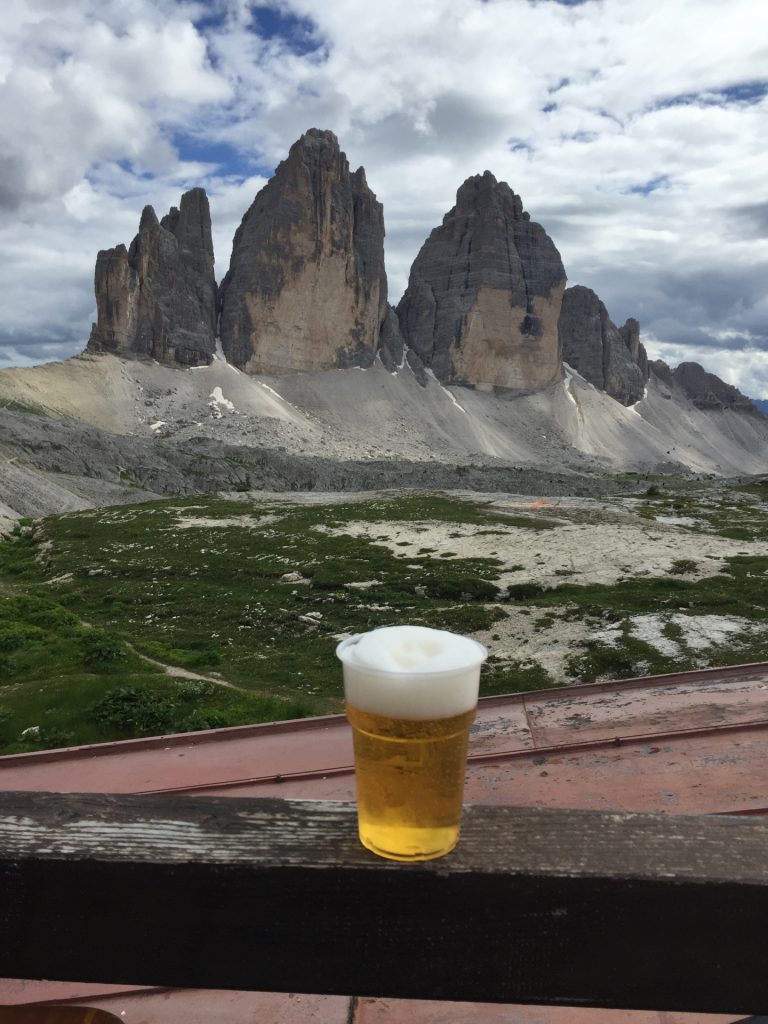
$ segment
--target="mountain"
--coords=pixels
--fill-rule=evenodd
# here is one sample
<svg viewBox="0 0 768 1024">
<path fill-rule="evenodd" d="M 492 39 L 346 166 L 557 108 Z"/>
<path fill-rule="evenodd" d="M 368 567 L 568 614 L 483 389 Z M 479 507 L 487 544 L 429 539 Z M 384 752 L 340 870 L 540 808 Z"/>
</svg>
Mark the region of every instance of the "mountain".
<svg viewBox="0 0 768 1024">
<path fill-rule="evenodd" d="M 705 370 L 700 364 L 693 362 L 684 362 L 674 369 L 670 369 L 666 363 L 657 359 L 650 364 L 652 370 L 659 379 L 668 385 L 678 387 L 683 393 L 698 409 L 714 411 L 732 410 L 748 416 L 761 416 L 760 411 L 751 400 L 742 394 L 738 389 Z"/>
<path fill-rule="evenodd" d="M 559 322 L 559 333 L 563 360 L 581 374 L 585 379 L 624 405 L 632 405 L 643 396 L 648 373 L 648 363 L 644 348 L 639 340 L 639 323 L 635 320 L 629 319 L 622 328 L 617 328 L 610 319 L 605 306 L 591 289 L 581 286 L 575 286 L 565 290 Z"/>
<path fill-rule="evenodd" d="M 407 289 L 396 310 L 405 342 L 422 365 L 432 370 L 440 382 L 487 387 L 502 387 L 520 393 L 536 391 L 563 377 L 557 327 L 566 275 L 559 253 L 542 227 L 530 220 L 520 198 L 489 172 L 466 179 L 457 192 L 456 203 L 423 245 L 412 268 Z"/>
<path fill-rule="evenodd" d="M 258 193 L 235 235 L 230 266 L 220 288 L 220 329 L 222 349 L 232 364 L 249 373 L 276 373 L 371 365 L 379 345 L 381 327 L 387 316 L 387 282 L 384 266 L 384 224 L 382 207 L 368 186 L 363 168 L 352 172 L 333 132 L 311 129 L 297 141 L 265 187 Z"/>
<path fill-rule="evenodd" d="M 97 318 L 85 354 L 63 362 L 0 372 L 0 519 L 178 494 L 231 490 L 358 489 L 417 486 L 554 494 L 594 494 L 616 486 L 609 474 L 638 474 L 620 486 L 643 491 L 643 473 L 738 475 L 768 473 L 768 418 L 734 388 L 692 362 L 674 369 L 646 357 L 636 319 L 617 328 L 597 294 L 581 285 L 565 289 L 565 270 L 554 243 L 524 210 L 519 196 L 488 172 L 468 179 L 458 190 L 456 203 L 422 245 L 396 313 L 387 302 L 382 209 L 360 168 L 352 173 L 333 133 L 313 129 L 300 138 L 246 213 L 235 237 L 230 268 L 219 290 L 221 355 L 216 352 L 216 299 L 208 201 L 202 189 L 193 189 L 160 221 L 147 206 L 133 244 L 99 252 L 96 269 Z"/>
<path fill-rule="evenodd" d="M 768 399 L 751 399 L 752 403 L 765 415 L 768 416 Z"/>
<path fill-rule="evenodd" d="M 768 473 L 768 419 L 727 408 L 716 411 L 698 408 L 677 385 L 670 387 L 652 372 L 643 399 L 627 408 L 571 370 L 545 390 L 518 397 L 440 383 L 430 375 L 423 387 L 407 365 L 393 375 L 377 359 L 369 369 L 292 373 L 264 378 L 244 373 L 220 359 L 189 372 L 143 360 L 88 354 L 61 363 L 0 371 L 0 520 L 172 495 L 248 490 L 359 490 L 406 487 L 471 489 L 542 495 L 645 491 L 648 473 L 740 475 Z M 640 475 L 616 481 L 615 473 Z"/>
<path fill-rule="evenodd" d="M 123 356 L 147 356 L 167 365 L 194 366 L 209 364 L 215 350 L 216 322 L 216 288 L 209 204 L 204 190 L 196 187 L 182 196 L 179 208 L 174 207 L 159 221 L 152 206 L 144 207 L 138 232 L 129 249 L 122 245 L 98 252 L 95 274 L 97 317 L 87 347 L 90 352 L 108 352 Z"/>
</svg>

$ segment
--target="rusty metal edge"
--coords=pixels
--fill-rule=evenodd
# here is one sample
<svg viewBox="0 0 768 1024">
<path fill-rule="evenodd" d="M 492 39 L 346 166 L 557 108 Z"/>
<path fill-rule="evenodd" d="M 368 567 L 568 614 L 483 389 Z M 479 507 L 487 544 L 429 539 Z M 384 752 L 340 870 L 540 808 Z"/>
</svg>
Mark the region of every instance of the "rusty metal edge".
<svg viewBox="0 0 768 1024">
<path fill-rule="evenodd" d="M 616 737 L 606 737 L 561 744 L 551 744 L 468 755 L 468 763 L 481 765 L 510 760 L 543 756 L 555 753 L 564 753 L 617 748 L 630 744 L 689 738 L 697 736 L 768 729 L 768 720 L 760 720 L 694 728 L 666 732 L 629 734 Z M 288 782 L 347 775 L 354 773 L 354 767 L 352 763 L 345 765 L 294 772 L 285 772 L 170 788 L 149 789 L 137 791 L 143 795 L 204 792 L 211 789 L 225 789 L 254 784 Z M 723 812 L 725 813 L 753 813 L 750 812 Z M 754 813 L 762 813 L 759 808 Z"/>
</svg>

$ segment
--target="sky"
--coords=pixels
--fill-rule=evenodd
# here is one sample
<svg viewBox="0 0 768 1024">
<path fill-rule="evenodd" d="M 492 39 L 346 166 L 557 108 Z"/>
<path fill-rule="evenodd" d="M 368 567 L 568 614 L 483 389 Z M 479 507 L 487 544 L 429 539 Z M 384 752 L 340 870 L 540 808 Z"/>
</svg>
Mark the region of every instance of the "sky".
<svg viewBox="0 0 768 1024">
<path fill-rule="evenodd" d="M 390 299 L 396 303 L 406 286 L 410 265 L 427 236 L 450 209 L 461 181 L 487 169 L 508 183 L 558 246 L 570 281 L 596 290 L 616 324 L 635 316 L 652 359 L 695 360 L 754 398 L 768 395 L 768 0 L 363 0 L 64 0 L 3 0 L 0 54 L 0 367 L 66 358 L 84 349 L 95 314 L 93 274 L 97 251 L 134 238 L 143 206 L 150 202 L 161 217 L 189 187 L 203 186 L 211 199 L 217 279 L 227 271 L 234 231 L 255 195 L 295 140 L 310 127 L 334 130 L 353 168 L 361 165 L 384 210 Z"/>
</svg>

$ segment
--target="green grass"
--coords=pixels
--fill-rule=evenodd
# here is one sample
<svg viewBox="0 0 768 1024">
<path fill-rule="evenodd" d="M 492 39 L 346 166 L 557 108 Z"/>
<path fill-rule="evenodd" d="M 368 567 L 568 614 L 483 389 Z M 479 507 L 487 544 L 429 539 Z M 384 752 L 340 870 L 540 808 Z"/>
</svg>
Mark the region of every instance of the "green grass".
<svg viewBox="0 0 768 1024">
<path fill-rule="evenodd" d="M 408 560 L 369 540 L 324 530 L 362 519 L 377 523 L 435 518 L 441 521 L 486 522 L 485 513 L 468 503 L 418 495 L 385 500 L 329 505 L 275 505 L 207 498 L 173 500 L 51 517 L 33 527 L 24 526 L 0 546 L 0 579 L 59 610 L 60 627 L 38 632 L 9 597 L 8 613 L 24 642 L 5 658 L 0 704 L 8 712 L 0 728 L 0 753 L 68 742 L 83 743 L 146 731 L 174 731 L 341 710 L 341 675 L 334 653 L 338 635 L 403 621 L 467 633 L 485 629 L 505 613 L 488 603 L 498 599 L 499 560 L 483 558 L 443 560 L 423 553 Z M 217 687 L 191 709 L 177 700 L 171 681 L 138 654 L 206 675 L 216 672 L 242 692 Z M 133 729 L 89 710 L 110 693 L 137 710 Z M 180 519 L 230 520 L 241 515 L 247 525 L 180 527 Z M 370 588 L 356 589 L 346 584 L 378 580 Z M 19 738 L 28 727 L 40 726 L 40 734 Z M 298 573 L 302 581 L 282 577 Z"/>
<path fill-rule="evenodd" d="M 653 520 L 660 516 L 690 517 L 694 522 L 682 528 L 694 532 L 713 533 L 731 540 L 768 540 L 768 514 L 765 506 L 768 502 L 768 479 L 758 479 L 742 484 L 723 486 L 716 490 L 709 485 L 705 487 L 691 483 L 681 490 L 670 488 L 663 491 L 656 488 L 653 493 L 646 492 L 646 497 L 653 499 L 638 506 L 636 511 L 642 518 Z"/>
<path fill-rule="evenodd" d="M 701 581 L 694 560 L 677 559 L 663 576 L 629 578 L 612 585 L 584 584 L 563 569 L 559 585 L 548 588 L 530 580 L 501 587 L 502 561 L 496 557 L 447 557 L 429 546 L 405 549 L 387 543 L 400 523 L 414 529 L 436 522 L 477 527 L 513 544 L 517 529 L 548 530 L 556 525 L 541 517 L 507 516 L 488 505 L 439 495 L 395 493 L 363 501 L 317 504 L 192 497 L 54 516 L 36 523 L 23 522 L 0 546 L 0 753 L 310 715 L 342 710 L 341 674 L 334 652 L 339 636 L 405 621 L 467 634 L 490 630 L 510 612 L 531 614 L 538 633 L 574 619 L 594 634 L 612 624 L 620 633 L 616 647 L 594 638 L 574 649 L 567 668 L 570 679 L 587 681 L 692 668 L 700 662 L 680 643 L 678 655 L 665 655 L 631 634 L 631 616 L 667 613 L 739 616 L 754 624 L 768 621 L 768 557 L 734 554 L 723 573 Z M 765 538 L 768 516 L 759 495 L 724 488 L 712 494 L 686 486 L 680 493 L 670 490 L 634 506 L 642 515 L 689 514 L 707 532 L 747 531 L 744 540 Z M 537 689 L 556 683 L 536 661 L 500 660 L 492 655 L 481 678 L 483 695 Z M 720 664 L 768 658 L 764 637 L 743 635 L 715 653 Z M 171 678 L 141 655 L 210 678 L 193 682 Z M 667 622 L 663 635 L 679 642 L 680 627 Z M 346 525 L 368 523 L 365 536 L 353 536 Z M 196 517 L 222 525 L 189 524 Z M 521 562 L 505 571 L 525 572 Z"/>
</svg>

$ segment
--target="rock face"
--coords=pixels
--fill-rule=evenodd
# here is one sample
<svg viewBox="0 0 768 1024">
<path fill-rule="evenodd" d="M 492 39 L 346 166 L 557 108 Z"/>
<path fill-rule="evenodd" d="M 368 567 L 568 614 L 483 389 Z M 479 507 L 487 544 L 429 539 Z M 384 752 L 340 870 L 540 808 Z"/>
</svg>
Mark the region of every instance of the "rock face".
<svg viewBox="0 0 768 1024">
<path fill-rule="evenodd" d="M 649 379 L 649 362 L 645 348 L 640 341 L 640 326 L 638 321 L 633 318 L 629 318 L 622 327 L 619 328 L 619 333 L 630 352 L 633 361 L 639 366 L 645 380 Z"/>
<path fill-rule="evenodd" d="M 147 206 L 143 211 L 138 233 L 128 250 L 124 245 L 98 252 L 95 275 L 97 317 L 87 346 L 90 351 L 108 352 L 123 356 L 147 356 L 166 364 L 188 366 L 210 363 L 215 349 L 216 321 L 216 285 L 213 268 L 214 260 L 208 199 L 203 189 L 195 188 L 182 196 L 179 208 L 173 207 L 159 223 L 153 207 Z"/>
<path fill-rule="evenodd" d="M 383 365 L 391 372 L 395 372 L 402 366 L 405 353 L 404 342 L 400 331 L 398 318 L 394 309 L 388 305 L 386 314 L 380 330 L 378 354 Z"/>
<path fill-rule="evenodd" d="M 314 370 L 371 365 L 378 346 L 381 329 L 388 313 L 383 241 L 384 231 L 382 208 L 367 184 L 363 168 L 350 174 L 348 162 L 332 132 L 311 129 L 296 142 L 267 185 L 258 193 L 235 235 L 230 267 L 220 287 L 221 343 L 228 360 L 249 373 L 279 373 L 295 370 Z M 396 321 L 387 327 L 387 351 L 397 357 Z"/>
<path fill-rule="evenodd" d="M 609 318 L 606 308 L 594 291 L 582 286 L 573 286 L 564 292 L 559 324 L 559 330 L 563 360 L 597 388 L 606 392 L 624 405 L 632 405 L 643 396 L 648 373 L 648 362 L 644 347 L 639 340 L 639 323 L 630 318 L 622 328 L 617 328 Z"/>
<path fill-rule="evenodd" d="M 566 276 L 559 253 L 541 226 L 531 221 L 520 200 L 506 184 L 487 172 L 466 180 L 457 192 L 456 205 L 444 218 L 441 226 L 433 230 L 413 264 L 407 289 L 397 309 L 401 330 L 408 346 L 441 382 L 507 388 L 521 393 L 537 391 L 562 376 L 557 327 Z"/>
<path fill-rule="evenodd" d="M 673 370 L 662 360 L 657 360 L 650 363 L 650 367 L 659 378 L 670 387 L 678 386 L 697 408 L 710 411 L 720 411 L 728 409 L 749 415 L 762 417 L 763 413 L 754 405 L 752 401 L 733 386 L 728 384 L 715 375 L 704 370 L 702 366 L 694 362 L 684 362 Z"/>
</svg>

